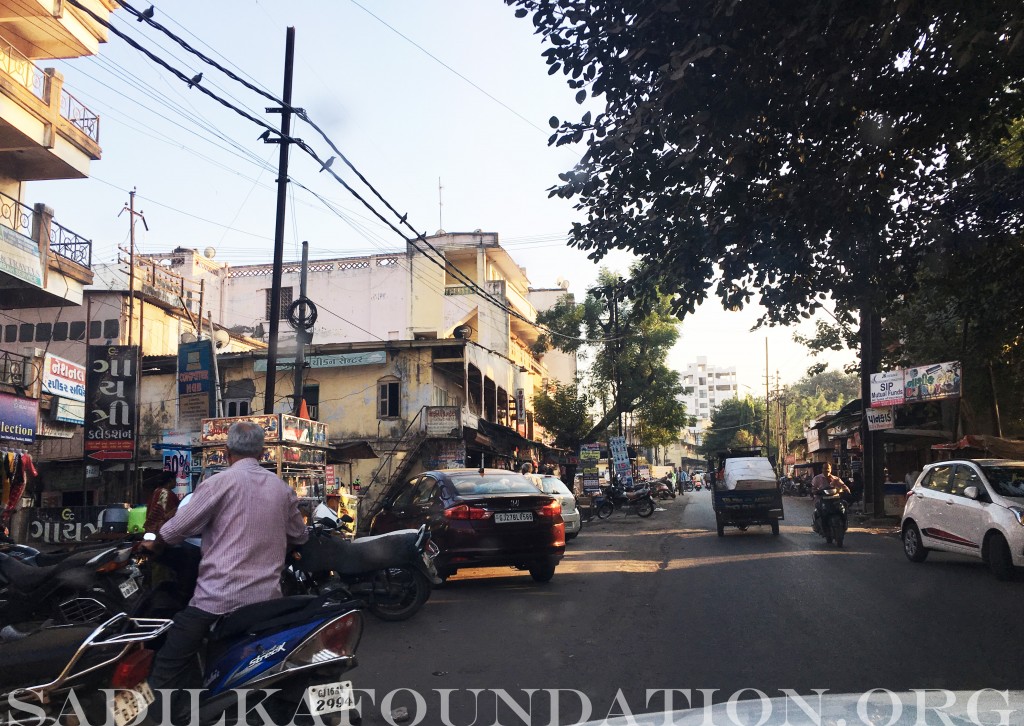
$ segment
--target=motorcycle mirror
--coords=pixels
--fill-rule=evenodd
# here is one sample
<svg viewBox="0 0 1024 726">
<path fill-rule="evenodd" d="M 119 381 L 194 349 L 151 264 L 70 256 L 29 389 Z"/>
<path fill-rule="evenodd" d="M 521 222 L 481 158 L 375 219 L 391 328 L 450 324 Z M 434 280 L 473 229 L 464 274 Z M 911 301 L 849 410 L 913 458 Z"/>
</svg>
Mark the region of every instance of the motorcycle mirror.
<svg viewBox="0 0 1024 726">
<path fill-rule="evenodd" d="M 337 526 L 333 520 L 326 518 L 319 518 L 315 520 L 316 524 L 321 526 L 327 529 L 333 529 Z"/>
<path fill-rule="evenodd" d="M 341 515 L 340 520 L 341 521 L 345 523 L 351 523 L 355 520 L 348 514 L 346 513 Z"/>
</svg>

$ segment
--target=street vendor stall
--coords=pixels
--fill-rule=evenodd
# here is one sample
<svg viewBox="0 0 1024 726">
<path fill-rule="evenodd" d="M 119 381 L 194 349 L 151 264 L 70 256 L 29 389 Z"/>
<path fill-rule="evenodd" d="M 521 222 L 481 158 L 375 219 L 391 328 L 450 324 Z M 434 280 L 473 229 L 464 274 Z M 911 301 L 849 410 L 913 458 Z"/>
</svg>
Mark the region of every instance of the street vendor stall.
<svg viewBox="0 0 1024 726">
<path fill-rule="evenodd" d="M 203 472 L 204 478 L 223 470 L 228 466 L 226 445 L 228 430 L 232 424 L 239 422 L 255 423 L 264 429 L 266 436 L 266 448 L 259 464 L 276 474 L 293 488 L 300 499 L 322 500 L 327 493 L 327 452 L 329 447 L 326 424 L 285 414 L 271 414 L 203 419 L 200 439 L 203 450 Z"/>
</svg>

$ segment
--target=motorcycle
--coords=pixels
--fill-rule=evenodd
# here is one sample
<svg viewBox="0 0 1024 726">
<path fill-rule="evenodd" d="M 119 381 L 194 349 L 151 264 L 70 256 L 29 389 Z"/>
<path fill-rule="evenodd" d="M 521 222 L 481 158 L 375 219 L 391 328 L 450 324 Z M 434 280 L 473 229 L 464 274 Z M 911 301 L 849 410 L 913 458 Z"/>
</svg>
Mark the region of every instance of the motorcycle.
<svg viewBox="0 0 1024 726">
<path fill-rule="evenodd" d="M 843 542 L 848 525 L 847 510 L 847 503 L 839 489 L 828 488 L 821 491 L 820 502 L 816 507 L 812 528 L 830 544 L 834 541 L 839 548 L 843 547 Z"/>
<path fill-rule="evenodd" d="M 676 498 L 676 493 L 665 478 L 663 478 L 656 481 L 655 494 L 659 499 L 664 500 Z"/>
<path fill-rule="evenodd" d="M 641 517 L 649 517 L 655 512 L 655 505 L 649 490 L 645 487 L 630 491 L 613 486 L 608 488 L 606 500 L 598 507 L 597 512 L 599 518 L 607 518 L 616 510 L 621 510 L 628 514 L 632 511 Z"/>
<path fill-rule="evenodd" d="M 282 580 L 285 593 L 336 594 L 352 599 L 381 619 L 391 621 L 405 620 L 413 616 L 429 598 L 433 586 L 442 582 L 432 561 L 439 549 L 430 541 L 428 529 L 423 524 L 418 530 L 406 529 L 375 536 L 351 540 L 337 534 L 348 515 L 339 517 L 322 503 L 315 511 L 309 539 L 291 552 Z"/>
<path fill-rule="evenodd" d="M 61 723 L 70 713 L 82 723 L 109 723 L 108 696 L 102 689 L 113 691 L 112 706 L 117 724 L 128 723 L 121 714 L 132 709 L 138 712 L 140 700 L 152 700 L 152 693 L 143 682 L 154 652 L 143 647 L 164 634 L 172 621 L 160 619 L 132 618 L 119 612 L 99 625 L 77 625 L 41 628 L 11 636 L 9 626 L 0 639 L 0 702 L 5 706 L 0 712 L 0 724 Z"/>
<path fill-rule="evenodd" d="M 201 662 L 203 690 L 198 700 L 198 724 L 236 723 L 239 713 L 253 708 L 257 699 L 273 723 L 295 723 L 312 718 L 316 723 L 343 723 L 346 714 L 351 724 L 360 720 L 350 681 L 341 681 L 342 675 L 356 666 L 355 652 L 362 634 L 363 621 L 359 602 L 333 594 L 320 596 L 312 595 L 288 596 L 243 607 L 221 618 L 211 627 Z M 136 613 L 164 612 L 185 606 L 192 597 L 193 573 L 175 571 L 176 580 L 166 581 L 149 590 Z M 158 556 L 139 552 L 136 557 L 148 577 L 152 575 L 151 564 L 193 562 L 191 558 L 168 559 L 168 552 L 193 546 L 185 544 L 168 548 Z M 166 724 L 168 713 L 150 714 L 153 722 Z M 137 715 L 135 710 L 124 723 Z"/>
<path fill-rule="evenodd" d="M 57 553 L 41 553 L 25 546 L 9 546 L 0 555 L 0 626 L 52 620 L 61 624 L 102 622 L 119 612 L 131 610 L 139 597 L 138 570 L 132 561 L 133 545 L 125 543 L 120 545 L 89 548 Z"/>
</svg>

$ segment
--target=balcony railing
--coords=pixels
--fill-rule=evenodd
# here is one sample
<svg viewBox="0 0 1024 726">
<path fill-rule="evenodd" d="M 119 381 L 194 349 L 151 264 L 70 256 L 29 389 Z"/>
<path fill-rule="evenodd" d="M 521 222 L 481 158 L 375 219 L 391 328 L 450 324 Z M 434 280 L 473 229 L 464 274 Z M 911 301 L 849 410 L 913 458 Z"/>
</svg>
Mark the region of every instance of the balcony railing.
<svg viewBox="0 0 1024 726">
<path fill-rule="evenodd" d="M 91 256 L 92 246 L 91 241 L 51 220 L 49 234 L 49 248 L 51 253 L 87 268 L 91 268 Z M 0 223 L 33 240 L 33 219 L 36 211 L 0 191 Z"/>
<path fill-rule="evenodd" d="M 86 239 L 55 222 L 51 222 L 51 230 L 50 251 L 57 255 L 87 268 L 91 268 L 91 253 L 92 249 L 91 240 Z"/>
<path fill-rule="evenodd" d="M 450 296 L 469 295 L 473 294 L 477 291 L 472 287 L 464 285 L 450 285 L 445 287 L 445 295 Z"/>
<path fill-rule="evenodd" d="M 0 38 L 0 69 L 44 103 L 47 98 L 47 84 L 51 82 L 51 78 L 5 39 Z M 99 116 L 83 104 L 67 91 L 61 88 L 60 101 L 60 115 L 74 125 L 95 142 L 99 143 Z"/>
<path fill-rule="evenodd" d="M 45 79 L 45 74 L 8 42 L 0 37 L 0 69 L 40 99 L 44 101 Z"/>
</svg>

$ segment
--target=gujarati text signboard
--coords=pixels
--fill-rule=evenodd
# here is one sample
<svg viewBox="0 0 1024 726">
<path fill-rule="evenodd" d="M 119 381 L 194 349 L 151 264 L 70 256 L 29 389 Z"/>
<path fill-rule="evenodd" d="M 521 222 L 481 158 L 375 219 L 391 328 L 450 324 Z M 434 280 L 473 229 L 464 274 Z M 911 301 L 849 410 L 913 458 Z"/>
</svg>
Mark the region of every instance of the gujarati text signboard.
<svg viewBox="0 0 1024 726">
<path fill-rule="evenodd" d="M 614 465 L 615 472 L 618 484 L 627 488 L 633 488 L 633 481 L 632 470 L 624 437 L 619 436 L 617 437 L 610 437 L 609 444 Z"/>
<path fill-rule="evenodd" d="M 893 407 L 885 407 L 883 408 L 869 408 L 864 411 L 869 431 L 891 429 L 895 426 L 894 422 Z"/>
<path fill-rule="evenodd" d="M 905 398 L 907 402 L 915 402 L 954 398 L 960 396 L 962 379 L 960 361 L 953 361 L 914 368 L 908 368 L 904 370 L 904 384 Z"/>
<path fill-rule="evenodd" d="M 103 345 L 90 345 L 88 349 L 86 385 L 86 411 L 84 452 L 86 457 L 99 460 L 129 460 L 133 457 L 136 438 L 135 430 L 138 363 L 139 346 Z"/>
</svg>

